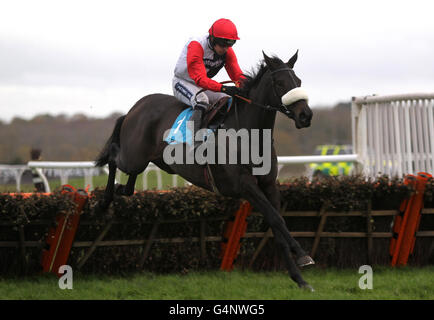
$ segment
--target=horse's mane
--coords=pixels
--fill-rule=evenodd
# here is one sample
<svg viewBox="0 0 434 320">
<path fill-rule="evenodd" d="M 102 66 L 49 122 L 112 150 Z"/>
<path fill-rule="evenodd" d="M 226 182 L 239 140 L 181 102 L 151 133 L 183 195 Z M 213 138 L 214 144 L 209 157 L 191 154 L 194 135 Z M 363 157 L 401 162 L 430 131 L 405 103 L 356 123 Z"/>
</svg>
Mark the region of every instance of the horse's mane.
<svg viewBox="0 0 434 320">
<path fill-rule="evenodd" d="M 268 69 L 269 69 L 264 60 L 261 60 L 258 64 L 256 68 L 256 71 L 255 69 L 251 71 L 244 74 L 243 75 L 245 78 L 242 82 L 241 86 L 241 90 L 246 94 L 248 94 L 252 88 L 253 88 L 258 84 L 262 77 Z M 277 63 L 283 63 L 281 59 L 280 59 L 276 56 L 272 56 L 271 59 Z"/>
</svg>

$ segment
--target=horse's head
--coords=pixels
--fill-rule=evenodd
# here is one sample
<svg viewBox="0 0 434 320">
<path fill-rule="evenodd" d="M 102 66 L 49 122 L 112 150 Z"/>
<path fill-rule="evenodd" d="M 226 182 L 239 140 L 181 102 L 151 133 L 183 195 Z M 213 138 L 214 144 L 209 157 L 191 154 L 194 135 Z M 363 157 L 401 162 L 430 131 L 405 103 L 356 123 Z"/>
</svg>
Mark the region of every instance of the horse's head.
<svg viewBox="0 0 434 320">
<path fill-rule="evenodd" d="M 298 51 L 285 63 L 276 57 L 270 58 L 264 53 L 264 60 L 270 71 L 271 83 L 272 88 L 269 93 L 269 100 L 271 105 L 290 118 L 294 120 L 295 124 L 298 129 L 310 126 L 313 114 L 308 104 L 308 97 L 306 91 L 300 87 L 301 85 L 301 81 L 295 74 L 293 68 L 298 56 Z"/>
</svg>

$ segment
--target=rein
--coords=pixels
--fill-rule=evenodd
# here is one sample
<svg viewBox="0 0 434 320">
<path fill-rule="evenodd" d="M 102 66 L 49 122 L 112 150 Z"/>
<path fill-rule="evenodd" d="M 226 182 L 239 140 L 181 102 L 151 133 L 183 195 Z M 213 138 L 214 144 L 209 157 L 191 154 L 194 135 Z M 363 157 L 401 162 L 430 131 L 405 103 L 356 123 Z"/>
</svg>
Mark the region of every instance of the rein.
<svg viewBox="0 0 434 320">
<path fill-rule="evenodd" d="M 276 107 L 269 105 L 265 105 L 254 102 L 252 100 L 239 95 L 235 95 L 235 97 L 236 97 L 248 103 L 248 104 L 257 106 L 267 111 L 279 111 L 287 115 L 288 116 L 292 116 L 293 113 L 292 110 L 287 109 L 287 107 L 286 106 L 282 104 L 278 107 Z"/>
<path fill-rule="evenodd" d="M 234 95 L 235 97 L 248 103 L 248 104 L 257 106 L 262 108 L 266 110 L 281 111 L 283 112 L 286 113 L 285 111 L 282 111 L 282 107 L 284 107 L 286 110 L 286 107 L 282 105 L 283 106 L 277 107 L 272 107 L 274 106 L 260 104 L 253 101 L 252 100 L 242 96 L 238 95 Z M 234 81 L 229 80 L 227 81 L 219 82 L 222 84 L 233 83 L 237 83 Z M 289 109 L 288 111 L 290 112 Z"/>
<path fill-rule="evenodd" d="M 276 107 L 269 105 L 260 104 L 253 101 L 252 100 L 239 95 L 235 95 L 235 98 L 236 97 L 248 103 L 248 104 L 257 106 L 267 111 L 276 111 L 281 112 L 289 117 L 293 117 L 293 111 L 288 109 L 283 103 L 280 106 Z M 286 70 L 289 68 L 280 68 L 270 73 L 273 74 L 280 71 Z M 221 84 L 235 82 L 233 81 L 224 81 L 226 82 L 221 82 L 223 83 Z M 276 93 L 273 84 L 273 93 L 278 97 Z"/>
<path fill-rule="evenodd" d="M 235 95 L 233 96 L 241 100 L 242 100 L 251 105 L 255 105 L 268 111 L 270 110 L 279 111 L 285 114 L 290 117 L 291 117 L 293 113 L 292 110 L 288 110 L 286 106 L 282 104 L 278 107 L 272 107 L 274 106 L 260 104 L 253 101 L 252 100 L 239 95 Z M 206 183 L 211 186 L 214 193 L 221 195 L 216 185 L 209 163 L 208 162 L 204 170 L 204 175 Z M 239 119 L 236 99 L 232 102 L 234 103 L 235 114 L 237 129 L 240 127 L 239 123 Z M 221 84 L 225 84 L 232 83 L 236 84 L 236 82 L 231 80 L 220 82 Z M 196 96 L 207 89 L 202 89 L 194 96 L 196 100 Z M 282 71 L 279 69 L 274 72 Z M 274 93 L 277 97 L 275 90 Z M 273 88 L 274 91 L 274 85 Z"/>
<path fill-rule="evenodd" d="M 251 105 L 254 105 L 263 109 L 267 111 L 277 111 L 281 112 L 289 117 L 293 117 L 293 111 L 287 108 L 282 102 L 280 106 L 276 107 L 270 105 L 266 105 L 258 103 L 255 102 L 250 99 L 247 98 L 239 95 L 233 95 L 237 98 Z M 280 68 L 271 72 L 271 74 L 273 74 L 282 71 L 287 71 L 290 69 L 285 67 L 284 68 Z M 227 81 L 223 81 L 219 83 L 221 84 L 225 84 L 232 83 L 236 84 L 236 81 L 229 80 Z M 205 89 L 201 89 L 196 95 L 195 100 L 199 93 L 200 93 L 207 90 Z M 273 87 L 273 91 L 276 96 L 277 96 L 276 91 L 275 93 L 274 84 Z M 291 79 L 295 82 L 293 79 L 291 75 Z M 297 87 L 293 88 L 297 90 Z M 237 113 L 236 116 L 238 116 Z"/>
</svg>

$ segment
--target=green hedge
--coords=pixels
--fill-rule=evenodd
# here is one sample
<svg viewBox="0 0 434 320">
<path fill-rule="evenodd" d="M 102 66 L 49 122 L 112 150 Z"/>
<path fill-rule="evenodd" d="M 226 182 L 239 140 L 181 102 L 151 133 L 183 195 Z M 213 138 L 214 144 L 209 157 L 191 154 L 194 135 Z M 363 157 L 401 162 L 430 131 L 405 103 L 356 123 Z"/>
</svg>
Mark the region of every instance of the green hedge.
<svg viewBox="0 0 434 320">
<path fill-rule="evenodd" d="M 161 224 L 156 238 L 199 237 L 200 231 L 199 218 L 223 217 L 227 221 L 239 206 L 239 200 L 216 195 L 196 187 L 174 188 L 171 192 L 164 193 L 145 191 L 130 197 L 116 196 L 112 209 L 116 222 L 103 240 L 147 239 L 153 223 L 158 220 L 179 220 L 181 223 Z M 402 200 L 413 191 L 409 186 L 404 185 L 400 179 L 379 178 L 373 181 L 359 176 L 348 176 L 311 182 L 305 178 L 296 179 L 279 185 L 282 201 L 287 203 L 287 211 L 319 210 L 325 201 L 329 203 L 329 210 L 338 211 L 366 210 L 367 202 L 371 201 L 373 210 L 398 208 Z M 20 225 L 24 228 L 26 241 L 38 241 L 43 245 L 49 228 L 55 226 L 57 213 L 74 209 L 74 205 L 68 197 L 57 192 L 47 197 L 33 196 L 26 199 L 0 194 L 0 241 L 18 241 Z M 189 240 L 185 243 L 174 244 L 154 243 L 143 270 L 158 272 L 184 272 L 188 270 L 198 270 L 217 269 L 220 264 L 220 242 L 206 242 L 206 257 L 200 260 L 200 244 Z M 137 264 L 143 254 L 143 246 L 121 246 L 117 247 L 98 247 L 81 271 L 88 273 L 124 273 L 137 270 Z M 318 265 L 344 267 L 366 264 L 366 239 L 322 239 L 315 259 Z M 41 248 L 26 247 L 24 260 L 20 249 L 0 247 L 0 274 L 33 274 L 40 271 Z M 94 241 L 110 217 L 106 213 L 97 211 L 95 205 L 104 193 L 98 188 L 84 207 L 75 241 Z M 366 219 L 362 217 L 329 217 L 324 231 L 357 231 L 362 232 L 366 230 Z M 269 241 L 255 263 L 254 268 L 258 270 L 282 269 L 283 265 L 274 249 L 273 241 Z M 315 231 L 319 221 L 319 217 L 285 217 L 286 223 L 290 231 Z M 414 264 L 432 263 L 432 255 L 427 255 L 432 238 L 418 239 L 414 256 L 410 262 Z M 242 246 L 236 265 L 246 267 L 260 239 L 242 239 Z M 389 239 L 374 239 L 374 263 L 387 264 Z M 207 221 L 206 226 L 206 236 L 222 236 L 225 221 Z M 248 220 L 248 232 L 260 232 L 268 229 L 261 216 L 250 216 Z M 374 231 L 390 232 L 391 217 L 375 217 Z M 428 182 L 425 194 L 425 207 L 434 207 L 433 195 L 434 183 L 432 179 Z M 74 266 L 87 250 L 87 248 L 73 248 L 68 263 Z M 433 216 L 428 214 L 421 222 L 421 230 L 434 230 Z M 312 239 L 298 238 L 300 243 L 308 252 L 312 245 Z M 48 224 L 33 225 L 29 223 L 45 220 Z M 181 222 L 194 219 L 195 222 Z"/>
</svg>

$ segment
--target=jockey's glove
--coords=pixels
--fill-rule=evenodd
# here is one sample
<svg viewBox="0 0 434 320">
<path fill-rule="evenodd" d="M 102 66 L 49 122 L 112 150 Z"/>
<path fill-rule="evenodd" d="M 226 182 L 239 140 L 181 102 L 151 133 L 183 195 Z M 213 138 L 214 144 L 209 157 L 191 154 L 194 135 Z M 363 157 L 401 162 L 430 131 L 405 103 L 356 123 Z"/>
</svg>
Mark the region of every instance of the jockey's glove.
<svg viewBox="0 0 434 320">
<path fill-rule="evenodd" d="M 241 95 L 240 89 L 234 86 L 225 86 L 223 85 L 221 89 L 221 93 L 222 92 L 231 96 L 237 95 Z"/>
</svg>

